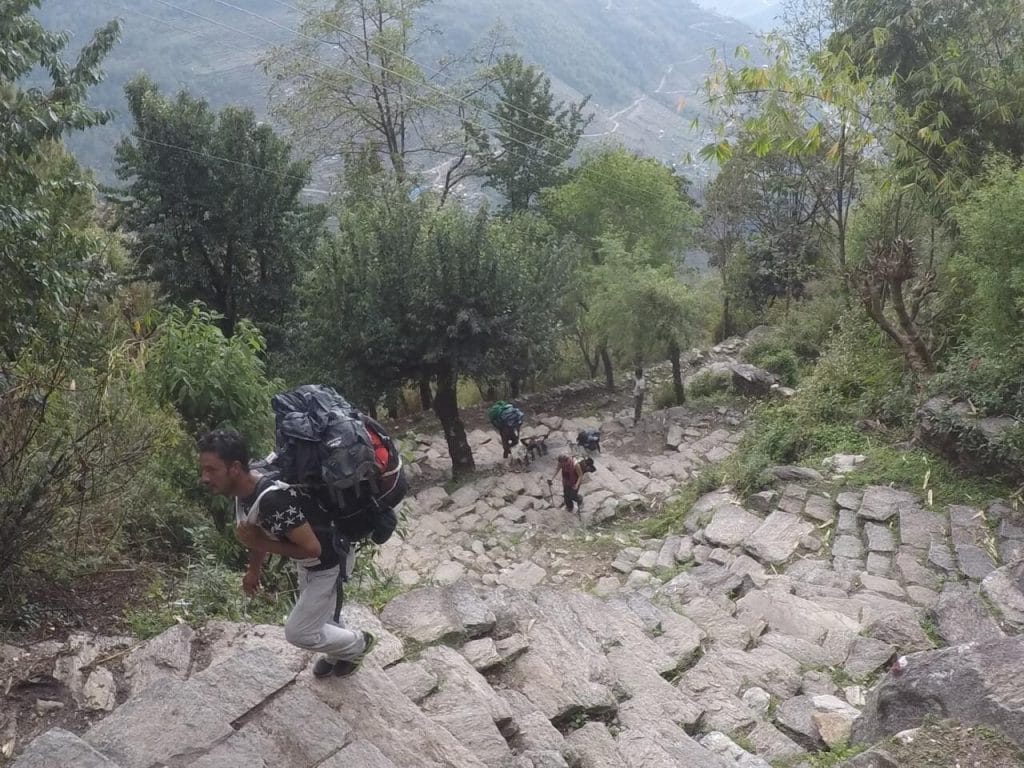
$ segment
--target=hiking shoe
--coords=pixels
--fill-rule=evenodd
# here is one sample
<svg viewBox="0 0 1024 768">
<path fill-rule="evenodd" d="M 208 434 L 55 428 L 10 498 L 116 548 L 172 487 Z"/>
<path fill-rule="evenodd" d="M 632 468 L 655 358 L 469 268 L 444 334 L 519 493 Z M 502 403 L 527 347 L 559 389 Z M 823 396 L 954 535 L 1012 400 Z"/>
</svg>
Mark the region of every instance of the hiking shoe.
<svg viewBox="0 0 1024 768">
<path fill-rule="evenodd" d="M 338 662 L 328 659 L 325 655 L 315 662 L 312 672 L 314 677 L 321 678 L 329 676 L 335 671 L 335 667 Z"/>
<path fill-rule="evenodd" d="M 376 636 L 369 632 L 363 630 L 362 634 L 364 641 L 364 649 L 362 653 L 354 659 L 350 660 L 342 660 L 335 662 L 333 672 L 336 677 L 346 677 L 358 671 L 366 657 L 376 645 L 377 640 Z"/>
</svg>

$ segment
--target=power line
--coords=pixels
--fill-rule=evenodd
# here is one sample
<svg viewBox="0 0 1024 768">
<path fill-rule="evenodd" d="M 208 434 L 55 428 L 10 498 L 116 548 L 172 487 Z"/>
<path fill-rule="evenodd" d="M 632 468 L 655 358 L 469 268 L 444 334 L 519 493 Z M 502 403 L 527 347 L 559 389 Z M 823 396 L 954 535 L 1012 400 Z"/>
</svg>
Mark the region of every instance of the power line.
<svg viewBox="0 0 1024 768">
<path fill-rule="evenodd" d="M 441 70 L 429 69 L 413 58 L 399 51 L 376 42 L 375 47 L 415 66 L 427 75 L 427 84 L 432 83 L 435 77 L 439 77 L 443 74 Z M 324 21 L 328 27 L 339 32 L 357 42 L 364 41 L 359 35 L 338 25 Z M 283 0 L 271 0 L 276 4 L 300 14 L 304 13 L 302 9 Z M 384 71 L 402 78 L 402 75 L 374 62 L 366 62 L 372 66 L 378 66 Z M 552 120 L 541 118 L 544 124 L 558 129 L 562 128 Z M 499 97 L 496 102 L 517 110 L 513 104 Z M 247 12 L 221 0 L 214 0 L 216 2 Z M 318 42 L 332 44 L 322 40 Z M 307 35 L 311 39 L 317 39 Z"/>
<path fill-rule="evenodd" d="M 227 24 L 175 5 L 167 0 L 154 0 L 165 6 L 193 16 L 273 46 L 273 42 Z M 430 83 L 420 83 L 374 62 L 368 63 L 400 79 L 413 84 L 425 84 L 441 96 L 453 102 L 473 108 L 478 106 Z M 258 19 L 284 30 L 307 38 L 319 43 L 324 42 L 273 20 L 234 5 L 224 0 L 212 0 L 217 3 Z M 479 130 L 485 130 L 482 125 L 457 113 L 450 111 L 406 93 L 404 97 L 423 106 L 466 123 Z M 509 143 L 540 152 L 551 157 L 562 160 L 558 155 L 542 147 L 533 147 L 523 141 L 506 137 Z M 641 205 L 647 191 L 628 183 L 625 186 L 637 194 L 633 201 Z M 511 125 L 544 140 L 549 138 L 509 119 Z M 371 86 L 377 86 L 374 82 L 358 74 L 349 72 L 348 75 Z M 572 152 L 574 148 L 556 139 L 551 139 L 552 143 Z M 298 54 L 303 58 L 316 63 L 320 63 L 314 56 Z M 594 173 L 599 178 L 615 181 L 604 174 Z M 485 109 L 481 109 L 486 114 L 498 120 L 494 113 Z M 309 74 L 311 78 L 320 80 L 329 84 L 324 78 Z"/>
<path fill-rule="evenodd" d="M 225 23 L 208 17 L 196 12 L 174 5 L 166 0 L 154 0 L 164 6 L 236 33 L 241 34 L 270 46 L 274 46 L 275 42 Z M 478 129 L 483 130 L 481 125 L 449 110 L 445 110 L 432 103 L 426 101 L 406 93 L 405 97 L 414 102 L 465 122 Z M 110 0 L 106 0 L 122 10 L 142 16 L 148 19 L 193 36 L 197 34 L 197 30 L 191 30 L 180 27 L 165 20 L 124 6 L 117 5 Z M 509 138 L 509 143 L 518 144 L 528 149 L 535 149 L 550 156 L 557 157 L 552 152 L 541 147 L 534 148 L 524 142 Z M 248 50 L 219 41 L 217 43 L 222 47 L 250 54 Z M 356 73 L 348 73 L 352 78 L 373 86 L 374 83 Z M 230 161 L 226 158 L 222 158 L 206 153 L 197 153 L 214 159 Z M 169 145 L 176 149 L 196 154 L 195 150 Z M 640 195 L 645 195 L 646 191 L 636 187 L 632 189 Z M 613 180 L 604 174 L 594 172 L 597 177 Z M 457 97 L 440 92 L 449 99 L 460 101 Z M 317 75 L 311 74 L 311 78 L 330 83 Z M 642 204 L 642 199 L 630 195 L 637 204 Z M 303 58 L 319 63 L 314 57 L 304 55 Z M 281 25 L 277 25 L 288 31 L 295 32 L 295 30 Z M 485 110 L 485 114 L 495 115 Z"/>
<path fill-rule="evenodd" d="M 195 156 L 199 156 L 229 164 L 247 168 L 258 172 L 293 180 L 300 181 L 304 184 L 308 183 L 308 178 L 286 173 L 275 171 L 242 161 L 217 155 L 211 153 L 161 141 L 138 135 L 132 135 L 133 139 L 149 144 L 171 149 Z M 175 25 L 151 15 L 125 7 L 121 7 L 122 10 L 130 12 L 151 20 L 166 24 L 170 27 L 187 34 L 193 35 L 196 31 Z M 325 195 L 330 195 L 330 191 L 307 187 L 303 187 L 302 192 Z"/>
<path fill-rule="evenodd" d="M 479 106 L 457 95 L 451 93 L 436 85 L 429 80 L 417 81 L 380 63 L 366 58 L 366 64 L 399 79 L 412 84 L 425 86 L 440 96 L 451 101 L 474 109 Z M 240 7 L 225 0 L 212 0 L 216 3 L 261 20 L 274 26 L 320 44 L 330 44 L 329 42 L 281 24 L 277 21 Z M 509 120 L 510 124 L 540 139 L 548 140 L 548 137 L 525 126 Z M 418 62 L 381 45 L 380 49 L 402 57 L 419 68 L 424 69 Z M 364 40 L 357 35 L 334 25 L 330 26 L 357 40 Z M 574 148 L 564 143 L 553 140 L 559 146 L 572 152 Z M 558 127 L 556 123 L 544 120 L 545 124 Z M 487 110 L 481 110 L 492 117 L 496 117 L 493 113 Z"/>
</svg>

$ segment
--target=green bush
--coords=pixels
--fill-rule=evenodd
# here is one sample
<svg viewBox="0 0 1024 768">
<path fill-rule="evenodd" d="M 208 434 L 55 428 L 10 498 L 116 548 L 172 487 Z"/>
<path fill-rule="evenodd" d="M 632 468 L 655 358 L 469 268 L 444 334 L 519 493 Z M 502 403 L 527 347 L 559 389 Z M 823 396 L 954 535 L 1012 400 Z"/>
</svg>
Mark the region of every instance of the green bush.
<svg viewBox="0 0 1024 768">
<path fill-rule="evenodd" d="M 742 356 L 744 360 L 771 372 L 777 375 L 783 384 L 791 387 L 796 385 L 799 377 L 800 362 L 796 352 L 791 348 L 785 345 L 779 334 L 772 334 L 752 342 L 744 349 Z"/>
<path fill-rule="evenodd" d="M 911 421 L 916 394 L 914 382 L 907 373 L 900 353 L 877 328 L 859 316 L 852 314 L 843 319 L 834 338 L 812 373 L 804 382 L 798 400 L 811 420 L 832 423 L 852 423 L 862 419 L 876 419 L 894 427 L 907 427 Z"/>
<path fill-rule="evenodd" d="M 157 339 L 147 352 L 142 382 L 159 403 L 174 406 L 191 431 L 198 432 L 217 427 L 232 426 L 242 432 L 257 450 L 268 443 L 272 433 L 270 398 L 280 387 L 280 383 L 267 378 L 262 357 L 265 350 L 263 338 L 255 327 L 247 321 L 238 322 L 233 337 L 226 338 L 217 324 L 218 316 L 194 304 L 188 312 L 175 308 L 169 309 L 157 327 Z"/>
<path fill-rule="evenodd" d="M 254 598 L 247 598 L 241 590 L 241 573 L 227 568 L 210 555 L 190 564 L 181 572 L 158 578 L 150 586 L 144 603 L 126 610 L 124 619 L 133 634 L 143 639 L 155 636 L 178 622 L 197 626 L 212 619 L 257 623 L 280 623 L 294 604 L 293 593 L 261 593 Z"/>
<path fill-rule="evenodd" d="M 722 372 L 709 372 L 695 375 L 689 383 L 687 389 L 689 397 L 693 399 L 707 398 L 731 390 L 731 378 L 729 374 Z"/>
<path fill-rule="evenodd" d="M 975 345 L 965 345 L 952 354 L 943 367 L 928 383 L 928 393 L 934 395 L 941 394 L 969 402 L 983 415 L 1024 415 L 1024 347 L 1017 343 L 1003 350 L 990 343 L 980 343 Z"/>
</svg>

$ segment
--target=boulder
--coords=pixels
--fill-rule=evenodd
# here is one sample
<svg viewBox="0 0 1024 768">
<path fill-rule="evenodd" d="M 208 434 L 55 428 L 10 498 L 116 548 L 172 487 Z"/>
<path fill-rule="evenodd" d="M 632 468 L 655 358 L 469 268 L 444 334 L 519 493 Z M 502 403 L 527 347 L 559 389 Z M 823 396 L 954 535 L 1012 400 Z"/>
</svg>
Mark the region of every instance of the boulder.
<svg viewBox="0 0 1024 768">
<path fill-rule="evenodd" d="M 822 475 L 812 468 L 789 465 L 781 465 L 772 467 L 768 471 L 769 475 L 782 482 L 795 482 L 818 483 L 823 481 Z"/>
<path fill-rule="evenodd" d="M 1003 443 L 1003 435 L 1019 423 L 1012 417 L 981 417 L 966 403 L 956 402 L 944 397 L 935 397 L 925 402 L 916 413 L 916 437 L 919 442 L 970 473 L 983 476 L 1000 475 L 1018 478 L 1021 472 L 1021 457 L 1006 449 Z"/>
<path fill-rule="evenodd" d="M 731 366 L 732 386 L 739 396 L 760 398 L 772 395 L 772 386 L 778 384 L 777 377 L 768 371 L 749 364 L 741 363 L 736 363 Z"/>
<path fill-rule="evenodd" d="M 1016 636 L 914 654 L 906 657 L 906 664 L 897 676 L 892 671 L 869 693 L 865 710 L 854 724 L 852 736 L 856 743 L 873 744 L 898 732 L 920 726 L 928 716 L 948 717 L 967 725 L 984 725 L 1000 732 L 1020 747 L 1024 747 L 1024 700 L 1020 693 L 1024 688 L 1024 666 L 1019 662 L 1024 655 L 1024 637 Z"/>
</svg>

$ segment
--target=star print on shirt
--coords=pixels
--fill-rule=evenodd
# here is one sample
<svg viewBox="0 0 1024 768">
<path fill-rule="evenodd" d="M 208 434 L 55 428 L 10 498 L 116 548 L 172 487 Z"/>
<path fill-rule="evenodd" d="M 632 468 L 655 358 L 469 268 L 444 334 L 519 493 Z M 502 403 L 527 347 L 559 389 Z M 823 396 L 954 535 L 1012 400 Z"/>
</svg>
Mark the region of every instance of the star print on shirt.
<svg viewBox="0 0 1024 768">
<path fill-rule="evenodd" d="M 304 515 L 296 506 L 290 505 L 282 509 L 275 510 L 269 514 L 268 526 L 271 533 L 277 535 L 284 534 L 298 527 L 307 521 Z"/>
</svg>

